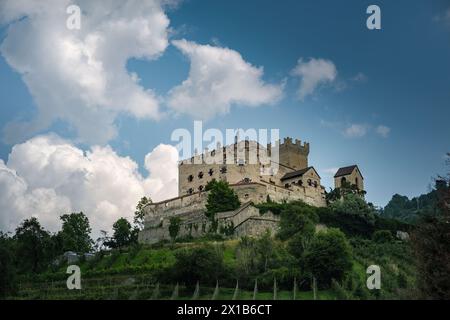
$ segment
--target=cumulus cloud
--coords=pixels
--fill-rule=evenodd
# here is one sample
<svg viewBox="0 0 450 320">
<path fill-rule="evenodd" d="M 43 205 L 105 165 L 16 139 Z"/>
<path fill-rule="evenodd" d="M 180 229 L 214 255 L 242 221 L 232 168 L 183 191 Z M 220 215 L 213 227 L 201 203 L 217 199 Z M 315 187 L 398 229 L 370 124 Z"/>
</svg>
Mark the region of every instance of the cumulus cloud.
<svg viewBox="0 0 450 320">
<path fill-rule="evenodd" d="M 345 137 L 352 138 L 358 138 L 362 137 L 366 135 L 369 129 L 369 126 L 364 124 L 352 124 L 350 125 L 344 129 L 343 133 Z"/>
<path fill-rule="evenodd" d="M 47 128 L 56 120 L 62 120 L 68 122 L 82 140 L 89 143 L 104 143 L 115 136 L 117 129 L 114 122 L 118 114 L 125 113 L 140 119 L 160 119 L 159 99 L 155 93 L 142 87 L 136 76 L 128 73 L 126 65 L 128 59 L 133 58 L 152 60 L 157 59 L 165 50 L 168 45 L 168 34 L 169 20 L 164 11 L 165 2 L 171 4 L 175 1 L 153 0 L 140 1 L 126 0 L 93 1 L 89 0 L 52 0 L 46 1 L 24 0 L 1 0 L 0 5 L 0 25 L 8 25 L 5 38 L 0 48 L 1 53 L 9 65 L 20 74 L 35 102 L 38 112 L 36 117 L 30 121 L 11 122 L 5 129 L 5 140 L 10 143 L 14 143 Z M 66 12 L 67 6 L 77 4 L 82 9 L 81 30 L 69 30 L 66 26 L 66 21 L 69 16 Z"/>
<path fill-rule="evenodd" d="M 376 132 L 377 134 L 384 138 L 386 138 L 388 137 L 391 130 L 389 127 L 383 125 L 379 125 L 378 127 L 377 125 Z"/>
<path fill-rule="evenodd" d="M 132 218 L 136 205 L 141 197 L 146 195 L 157 201 L 176 196 L 178 192 L 177 187 L 177 171 L 178 152 L 175 147 L 161 144 L 145 157 L 145 167 L 149 174 L 145 178 L 139 173 L 137 164 L 128 157 L 121 157 L 109 146 L 103 147 L 95 146 L 86 152 L 55 135 L 37 136 L 25 142 L 14 146 L 9 156 L 7 164 L 0 160 L 0 230 L 13 230 L 24 219 L 34 215 L 49 229 L 55 231 L 60 227 L 59 216 L 65 213 L 83 211 L 89 218 L 95 234 L 103 229 L 108 230 L 119 217 Z"/>
<path fill-rule="evenodd" d="M 276 102 L 281 98 L 283 90 L 283 84 L 268 84 L 263 81 L 263 68 L 254 66 L 244 60 L 239 53 L 231 49 L 207 45 L 201 45 L 184 39 L 172 41 L 173 45 L 190 59 L 190 69 L 188 78 L 170 91 L 167 103 L 176 113 L 188 114 L 196 118 L 207 119 L 219 114 L 225 114 L 229 112 L 231 105 L 236 104 L 248 106 L 258 106 Z"/>
<path fill-rule="evenodd" d="M 308 61 L 304 61 L 301 57 L 298 61 L 296 66 L 291 72 L 292 75 L 301 78 L 300 82 L 300 86 L 297 92 L 299 99 L 303 101 L 306 97 L 313 94 L 316 89 L 320 86 L 324 84 L 333 82 L 337 76 L 337 70 L 333 62 L 329 60 L 312 58 Z"/>
</svg>

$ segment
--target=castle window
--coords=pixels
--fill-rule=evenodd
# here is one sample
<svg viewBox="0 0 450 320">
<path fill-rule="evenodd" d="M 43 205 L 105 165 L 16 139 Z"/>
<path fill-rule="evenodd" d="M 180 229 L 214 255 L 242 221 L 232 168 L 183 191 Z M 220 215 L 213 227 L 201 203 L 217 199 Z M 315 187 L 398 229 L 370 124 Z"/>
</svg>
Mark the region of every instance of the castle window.
<svg viewBox="0 0 450 320">
<path fill-rule="evenodd" d="M 246 177 L 243 179 L 244 183 L 250 183 L 251 181 L 251 179 L 247 177 Z"/>
<path fill-rule="evenodd" d="M 317 188 L 318 186 L 318 185 L 317 181 L 314 181 L 314 187 Z"/>
<path fill-rule="evenodd" d="M 214 172 L 214 170 L 213 169 L 209 169 L 208 173 L 210 177 L 211 176 L 212 176 Z"/>
<path fill-rule="evenodd" d="M 247 198 L 249 197 L 249 194 L 245 194 L 244 197 Z"/>
<path fill-rule="evenodd" d="M 346 183 L 346 179 L 347 178 L 343 177 L 341 179 L 341 186 L 345 184 Z"/>
<path fill-rule="evenodd" d="M 355 177 L 355 184 L 358 188 L 358 177 Z"/>
<path fill-rule="evenodd" d="M 215 156 L 216 151 L 214 150 L 212 151 L 211 152 L 211 156 Z"/>
<path fill-rule="evenodd" d="M 286 183 L 285 186 L 285 188 L 289 188 L 292 186 L 288 183 Z"/>
<path fill-rule="evenodd" d="M 200 192 L 203 191 L 203 187 L 204 189 L 203 185 L 200 185 L 198 188 L 198 189 Z"/>
<path fill-rule="evenodd" d="M 198 178 L 201 179 L 202 179 L 204 174 L 203 173 L 202 171 L 198 173 Z"/>
<path fill-rule="evenodd" d="M 227 172 L 227 168 L 225 166 L 221 168 L 220 171 L 223 175 L 224 174 Z"/>
<path fill-rule="evenodd" d="M 303 186 L 303 181 L 301 180 L 299 180 L 298 183 L 299 186 Z"/>
<path fill-rule="evenodd" d="M 194 178 L 193 175 L 189 175 L 188 178 L 188 182 L 192 182 Z"/>
<path fill-rule="evenodd" d="M 308 186 L 312 186 L 312 182 L 311 179 L 309 179 L 307 180 Z"/>
<path fill-rule="evenodd" d="M 187 193 L 190 194 L 192 194 L 194 192 L 193 188 L 189 188 Z"/>
</svg>

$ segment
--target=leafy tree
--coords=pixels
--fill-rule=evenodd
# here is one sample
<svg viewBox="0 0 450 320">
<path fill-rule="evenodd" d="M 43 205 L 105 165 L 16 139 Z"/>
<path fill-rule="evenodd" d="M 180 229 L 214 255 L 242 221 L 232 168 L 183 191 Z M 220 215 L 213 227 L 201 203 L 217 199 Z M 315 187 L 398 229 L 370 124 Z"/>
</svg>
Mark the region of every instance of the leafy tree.
<svg viewBox="0 0 450 320">
<path fill-rule="evenodd" d="M 440 180 L 436 185 L 436 191 L 438 200 L 434 211 L 439 213 L 437 214 L 431 213 L 422 217 L 419 221 L 418 225 L 412 235 L 412 242 L 417 260 L 418 278 L 418 284 L 423 298 L 432 299 L 450 299 L 450 174 L 448 180 Z"/>
<path fill-rule="evenodd" d="M 16 283 L 15 284 L 16 272 L 14 262 L 13 245 L 13 241 L 8 235 L 3 233 L 0 230 L 0 298 L 3 298 L 11 294 L 15 291 Z"/>
<path fill-rule="evenodd" d="M 62 224 L 62 229 L 59 233 L 59 237 L 62 242 L 63 251 L 73 251 L 83 253 L 92 251 L 93 241 L 90 237 L 91 229 L 88 218 L 83 212 L 77 213 L 65 214 L 60 217 Z"/>
<path fill-rule="evenodd" d="M 134 214 L 134 224 L 141 230 L 143 229 L 144 225 L 144 221 L 145 213 L 143 209 L 146 205 L 152 203 L 152 201 L 150 197 L 149 197 L 143 196 L 145 197 L 142 197 L 138 204 L 137 204 L 135 213 Z"/>
<path fill-rule="evenodd" d="M 122 248 L 133 244 L 137 244 L 137 240 L 138 228 L 133 228 L 128 220 L 124 218 L 119 218 L 113 225 L 113 235 L 110 241 L 107 242 L 106 245 L 112 248 Z"/>
<path fill-rule="evenodd" d="M 360 216 L 364 218 L 369 222 L 374 223 L 375 221 L 375 213 L 373 207 L 369 206 L 364 199 L 357 195 L 353 194 L 349 194 L 344 196 L 342 201 L 338 201 L 331 203 L 330 208 L 335 212 L 342 214 L 347 214 Z"/>
<path fill-rule="evenodd" d="M 235 209 L 239 208 L 240 204 L 239 198 L 232 188 L 230 188 L 228 183 L 224 181 L 220 181 L 212 180 L 207 185 L 205 190 L 209 191 L 206 206 L 207 211 L 205 215 L 212 220 L 215 220 L 215 214 L 219 212 L 235 210 Z"/>
<path fill-rule="evenodd" d="M 316 213 L 316 209 L 302 202 L 299 201 L 288 204 L 281 212 L 280 224 L 280 228 L 278 233 L 278 237 L 282 240 L 286 240 L 294 235 L 299 232 L 305 230 L 305 228 L 311 228 L 311 225 L 315 225 L 318 221 L 318 217 Z"/>
<path fill-rule="evenodd" d="M 175 241 L 179 233 L 181 221 L 182 220 L 178 217 L 171 217 L 170 220 L 169 229 L 169 233 L 172 240 Z"/>
<path fill-rule="evenodd" d="M 173 269 L 176 273 L 175 277 L 177 281 L 191 287 L 195 285 L 197 281 L 209 285 L 215 284 L 216 280 L 219 279 L 222 274 L 224 269 L 223 260 L 223 256 L 216 250 L 212 247 L 208 246 L 204 247 L 189 249 L 182 249 L 176 252 L 175 255 L 176 261 Z"/>
<path fill-rule="evenodd" d="M 387 230 L 378 230 L 377 232 L 376 230 L 372 236 L 373 241 L 377 242 L 378 243 L 390 242 L 394 239 L 391 231 Z"/>
<path fill-rule="evenodd" d="M 52 257 L 50 250 L 51 246 L 51 238 L 49 232 L 43 229 L 35 216 L 31 218 L 24 220 L 16 229 L 14 239 L 16 243 L 16 251 L 17 263 L 20 271 L 25 272 L 31 272 L 35 273 L 44 269 L 47 265 Z"/>
<path fill-rule="evenodd" d="M 319 285 L 326 288 L 330 287 L 332 280 L 333 279 L 339 282 L 345 279 L 352 267 L 352 254 L 350 245 L 345 235 L 338 229 L 331 228 L 325 231 L 320 231 L 314 238 L 311 243 L 310 247 L 306 250 L 304 258 L 305 266 L 306 270 L 310 272 L 316 278 Z"/>
</svg>

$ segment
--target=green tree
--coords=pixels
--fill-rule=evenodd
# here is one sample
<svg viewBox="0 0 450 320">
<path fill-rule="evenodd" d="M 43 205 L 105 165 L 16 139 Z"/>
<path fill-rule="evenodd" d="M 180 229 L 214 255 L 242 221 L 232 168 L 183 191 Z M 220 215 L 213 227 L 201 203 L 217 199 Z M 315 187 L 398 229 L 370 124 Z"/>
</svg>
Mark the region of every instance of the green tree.
<svg viewBox="0 0 450 320">
<path fill-rule="evenodd" d="M 138 228 L 133 228 L 128 220 L 124 218 L 119 218 L 113 225 L 113 234 L 112 239 L 105 244 L 112 248 L 122 248 L 130 245 L 137 244 L 137 240 Z"/>
<path fill-rule="evenodd" d="M 16 286 L 16 281 L 15 283 L 16 276 L 16 272 L 14 264 L 13 244 L 13 240 L 6 234 L 5 234 L 0 231 L 0 298 L 3 298 L 15 292 Z"/>
<path fill-rule="evenodd" d="M 281 212 L 280 224 L 280 228 L 278 233 L 278 237 L 282 240 L 286 240 L 290 238 L 299 232 L 305 230 L 305 228 L 311 228 L 311 224 L 313 225 L 318 222 L 318 217 L 316 213 L 316 209 L 302 202 L 294 202 L 288 204 Z"/>
<path fill-rule="evenodd" d="M 377 230 L 379 231 L 375 231 L 372 236 L 372 240 L 378 243 L 390 242 L 394 239 L 391 231 L 387 230 Z"/>
<path fill-rule="evenodd" d="M 35 273 L 44 269 L 50 261 L 52 257 L 50 250 L 51 246 L 51 238 L 49 232 L 48 232 L 42 228 L 37 218 L 33 217 L 25 220 L 16 228 L 14 239 L 16 243 L 15 253 L 16 253 L 18 269 L 22 272 L 30 272 Z"/>
<path fill-rule="evenodd" d="M 223 273 L 224 268 L 223 261 L 223 255 L 212 247 L 210 246 L 203 247 L 190 249 L 182 249 L 176 252 L 175 255 L 176 261 L 173 269 L 176 273 L 175 277 L 177 281 L 191 287 L 195 285 L 198 282 L 208 285 L 214 285 Z"/>
<path fill-rule="evenodd" d="M 173 242 L 174 241 L 175 241 L 179 233 L 181 221 L 182 220 L 178 217 L 171 217 L 170 219 L 169 230 L 169 234 Z"/>
<path fill-rule="evenodd" d="M 322 287 L 329 288 L 333 279 L 340 282 L 346 278 L 352 267 L 352 254 L 350 245 L 345 235 L 338 229 L 331 228 L 325 231 L 320 231 L 313 239 L 310 246 L 306 251 L 304 260 L 306 270 L 310 272 L 317 280 L 318 284 Z"/>
<path fill-rule="evenodd" d="M 142 230 L 144 226 L 144 221 L 145 213 L 143 209 L 146 205 L 152 203 L 152 201 L 150 197 L 149 197 L 143 196 L 145 197 L 142 197 L 136 207 L 136 210 L 134 214 L 134 224 L 140 229 L 138 230 Z"/>
<path fill-rule="evenodd" d="M 62 245 L 63 251 L 73 251 L 82 253 L 89 252 L 92 250 L 93 241 L 90 236 L 91 230 L 88 218 L 83 212 L 77 213 L 65 214 L 60 217 L 62 224 L 62 229 L 59 233 L 60 240 L 62 241 Z"/>
<path fill-rule="evenodd" d="M 240 204 L 239 198 L 232 188 L 230 188 L 228 183 L 224 181 L 220 181 L 212 180 L 207 184 L 206 189 L 209 192 L 206 205 L 206 213 L 207 217 L 214 221 L 215 219 L 215 214 L 219 212 L 230 211 L 239 208 Z"/>
</svg>

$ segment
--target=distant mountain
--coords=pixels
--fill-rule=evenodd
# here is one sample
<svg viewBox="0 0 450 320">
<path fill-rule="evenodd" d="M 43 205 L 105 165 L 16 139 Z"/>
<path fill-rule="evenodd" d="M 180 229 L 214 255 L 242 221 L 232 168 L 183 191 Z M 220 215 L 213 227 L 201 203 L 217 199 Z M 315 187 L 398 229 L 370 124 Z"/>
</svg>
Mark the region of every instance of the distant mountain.
<svg viewBox="0 0 450 320">
<path fill-rule="evenodd" d="M 437 214 L 436 205 L 438 201 L 438 191 L 435 189 L 430 192 L 411 199 L 405 196 L 395 194 L 389 202 L 384 208 L 381 213 L 382 216 L 388 218 L 394 218 L 406 222 L 411 223 L 415 223 L 418 219 L 426 214 Z"/>
</svg>

